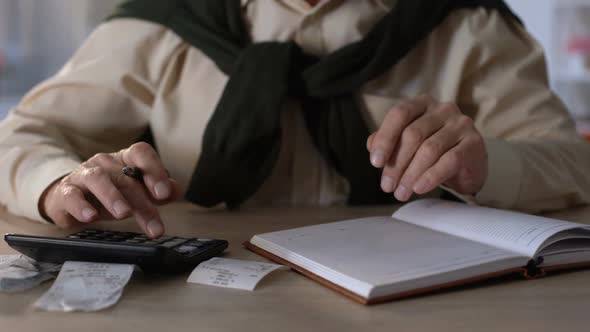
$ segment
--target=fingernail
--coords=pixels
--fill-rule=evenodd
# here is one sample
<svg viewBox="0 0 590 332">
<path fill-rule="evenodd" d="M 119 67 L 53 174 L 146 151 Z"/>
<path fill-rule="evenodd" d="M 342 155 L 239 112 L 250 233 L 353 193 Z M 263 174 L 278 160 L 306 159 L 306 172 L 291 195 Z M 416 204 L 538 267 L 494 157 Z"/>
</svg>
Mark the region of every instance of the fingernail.
<svg viewBox="0 0 590 332">
<path fill-rule="evenodd" d="M 84 221 L 88 222 L 92 220 L 96 215 L 96 211 L 90 208 L 84 208 L 82 211 L 82 216 L 83 214 Z"/>
<path fill-rule="evenodd" d="M 385 163 L 385 159 L 384 152 L 380 149 L 375 149 L 371 154 L 371 162 L 374 167 L 378 167 L 379 168 L 383 167 Z"/>
<path fill-rule="evenodd" d="M 162 225 L 160 221 L 156 220 L 150 220 L 147 225 L 147 229 L 150 234 L 149 235 L 153 238 L 159 237 L 163 232 L 164 230 Z"/>
<path fill-rule="evenodd" d="M 414 186 L 414 192 L 416 192 L 418 194 L 422 194 L 426 191 L 428 184 L 426 180 L 420 179 L 422 180 L 418 180 L 418 181 Z"/>
<path fill-rule="evenodd" d="M 395 197 L 400 201 L 406 201 L 410 198 L 411 194 L 411 193 L 405 186 L 401 185 L 399 185 L 395 192 Z"/>
<path fill-rule="evenodd" d="M 113 205 L 113 209 L 117 216 L 117 217 L 121 217 L 129 213 L 130 212 L 130 208 L 126 203 L 121 200 L 117 200 Z"/>
<path fill-rule="evenodd" d="M 386 176 L 384 176 L 382 177 L 381 186 L 382 190 L 387 193 L 392 193 L 394 189 L 396 184 L 394 179 L 390 177 Z"/>
<path fill-rule="evenodd" d="M 154 187 L 154 191 L 156 196 L 156 198 L 161 200 L 166 199 L 170 196 L 170 191 L 171 193 L 170 185 L 166 182 L 162 181 L 157 183 Z"/>
</svg>

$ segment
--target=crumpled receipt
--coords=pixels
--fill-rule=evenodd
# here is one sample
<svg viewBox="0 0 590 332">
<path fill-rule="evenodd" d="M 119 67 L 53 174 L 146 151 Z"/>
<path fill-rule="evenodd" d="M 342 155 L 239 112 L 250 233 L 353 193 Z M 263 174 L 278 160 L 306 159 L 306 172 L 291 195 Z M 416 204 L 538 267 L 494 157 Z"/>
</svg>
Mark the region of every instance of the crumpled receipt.
<svg viewBox="0 0 590 332">
<path fill-rule="evenodd" d="M 289 269 L 281 265 L 265 263 L 254 261 L 249 261 L 216 257 L 199 264 L 188 278 L 187 282 L 227 288 L 239 289 L 253 291 L 258 283 L 266 276 L 270 273 L 278 269 Z"/>
<path fill-rule="evenodd" d="M 35 303 L 35 307 L 40 310 L 69 312 L 76 311 L 90 312 L 105 309 L 116 304 L 122 295 L 124 288 L 129 281 L 134 270 L 134 266 L 125 264 L 112 264 L 68 261 L 63 266 L 57 278 L 51 288 Z"/>
<path fill-rule="evenodd" d="M 35 287 L 48 280 L 54 279 L 57 273 L 60 269 L 61 265 L 57 264 L 41 263 L 23 255 L 4 255 L 0 257 L 0 292 L 17 292 L 27 290 Z"/>
</svg>

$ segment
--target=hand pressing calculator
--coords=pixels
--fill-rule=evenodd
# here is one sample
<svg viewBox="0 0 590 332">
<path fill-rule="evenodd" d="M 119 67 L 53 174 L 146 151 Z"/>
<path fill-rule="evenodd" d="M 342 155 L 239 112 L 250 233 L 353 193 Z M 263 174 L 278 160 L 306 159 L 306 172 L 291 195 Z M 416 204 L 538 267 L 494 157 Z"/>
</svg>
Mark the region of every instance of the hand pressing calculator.
<svg viewBox="0 0 590 332">
<path fill-rule="evenodd" d="M 184 272 L 192 269 L 201 262 L 221 254 L 228 246 L 228 241 L 200 238 L 190 238 L 167 236 L 152 240 L 140 233 L 108 231 L 92 229 L 88 229 L 68 236 L 64 238 L 55 238 L 10 234 L 6 234 L 4 239 L 10 246 L 25 255 L 41 262 L 55 263 L 59 264 L 69 261 L 81 261 L 132 264 L 139 265 L 145 272 L 172 273 Z"/>
</svg>

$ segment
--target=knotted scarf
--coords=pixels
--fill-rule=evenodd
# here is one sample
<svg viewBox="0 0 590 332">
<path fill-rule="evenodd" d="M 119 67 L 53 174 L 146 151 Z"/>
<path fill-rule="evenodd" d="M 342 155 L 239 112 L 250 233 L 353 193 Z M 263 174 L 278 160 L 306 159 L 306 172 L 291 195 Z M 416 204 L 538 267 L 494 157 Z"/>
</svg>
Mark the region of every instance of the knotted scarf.
<svg viewBox="0 0 590 332">
<path fill-rule="evenodd" d="M 480 7 L 499 11 L 509 18 L 518 20 L 502 0 L 399 0 L 394 8 L 380 20 L 364 38 L 323 57 L 306 54 L 295 42 L 251 42 L 240 0 L 129 0 L 122 3 L 110 18 L 136 18 L 158 23 L 172 30 L 185 41 L 205 54 L 228 76 L 229 80 L 204 133 L 201 155 L 187 190 L 186 197 L 189 201 L 204 206 L 213 206 L 224 202 L 229 208 L 235 208 L 252 196 L 270 174 L 277 160 L 281 146 L 281 114 L 289 97 L 300 103 L 307 129 L 315 145 L 325 160 L 348 181 L 350 188 L 349 205 L 380 204 L 394 201 L 393 195 L 383 193 L 380 188 L 381 171 L 370 165 L 366 142 L 370 133 L 354 93 L 368 82 L 389 70 L 401 60 L 451 13 L 459 9 Z M 199 106 L 195 100 L 195 112 Z"/>
</svg>

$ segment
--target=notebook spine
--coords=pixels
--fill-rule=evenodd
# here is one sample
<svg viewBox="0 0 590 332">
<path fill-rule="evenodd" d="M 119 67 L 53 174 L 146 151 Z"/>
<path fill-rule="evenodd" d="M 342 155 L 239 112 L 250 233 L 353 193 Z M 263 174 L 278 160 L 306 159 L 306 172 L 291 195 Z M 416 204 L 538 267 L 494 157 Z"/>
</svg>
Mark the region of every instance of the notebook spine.
<svg viewBox="0 0 590 332">
<path fill-rule="evenodd" d="M 525 268 L 525 274 L 524 274 L 527 279 L 534 279 L 543 277 L 546 273 L 543 269 L 539 267 L 543 262 L 544 261 L 543 257 L 536 257 L 538 258 L 530 259 Z"/>
</svg>

